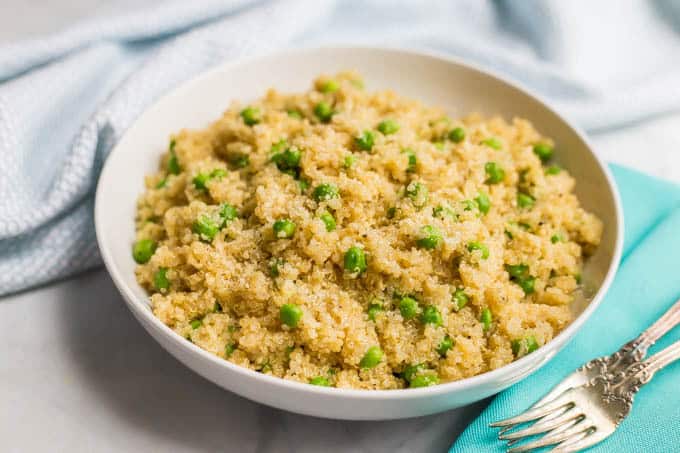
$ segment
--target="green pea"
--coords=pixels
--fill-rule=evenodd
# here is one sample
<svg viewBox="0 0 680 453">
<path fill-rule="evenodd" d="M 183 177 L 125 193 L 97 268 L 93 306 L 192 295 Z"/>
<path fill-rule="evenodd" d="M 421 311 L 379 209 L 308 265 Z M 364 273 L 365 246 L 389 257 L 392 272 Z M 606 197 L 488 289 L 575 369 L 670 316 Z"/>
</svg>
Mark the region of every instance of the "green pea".
<svg viewBox="0 0 680 453">
<path fill-rule="evenodd" d="M 487 332 L 490 328 L 492 323 L 492 315 L 491 311 L 487 308 L 484 308 L 481 313 L 480 320 L 483 326 L 483 331 Z"/>
<path fill-rule="evenodd" d="M 296 228 L 296 224 L 292 221 L 288 219 L 280 219 L 275 221 L 273 225 L 273 231 L 276 238 L 280 238 L 287 239 L 292 238 L 295 232 Z"/>
<path fill-rule="evenodd" d="M 405 191 L 405 195 L 412 200 L 413 205 L 417 208 L 421 208 L 426 205 L 429 198 L 429 194 L 428 190 L 426 186 L 419 182 L 410 182 L 406 187 Z"/>
<path fill-rule="evenodd" d="M 302 119 L 303 117 L 302 113 L 300 111 L 294 109 L 286 110 L 289 117 L 297 119 Z"/>
<path fill-rule="evenodd" d="M 203 173 L 200 173 L 194 177 L 192 181 L 196 189 L 200 191 L 204 191 L 207 190 L 207 183 L 214 179 L 220 179 L 226 175 L 225 170 L 221 169 L 214 169 L 211 173 L 207 174 Z"/>
<path fill-rule="evenodd" d="M 240 114 L 245 124 L 249 126 L 253 126 L 261 121 L 261 113 L 259 109 L 260 108 L 248 106 L 240 112 Z"/>
<path fill-rule="evenodd" d="M 288 147 L 282 151 L 278 152 L 272 156 L 271 160 L 275 163 L 278 169 L 285 172 L 289 170 L 294 170 L 298 168 L 300 164 L 301 160 L 301 152 L 298 148 L 294 147 Z M 279 144 L 275 145 L 278 149 Z"/>
<path fill-rule="evenodd" d="M 229 162 L 234 166 L 237 168 L 244 168 L 248 166 L 250 162 L 249 157 L 250 156 L 244 155 L 237 155 L 230 158 L 229 157 Z"/>
<path fill-rule="evenodd" d="M 141 239 L 133 244 L 133 259 L 139 264 L 143 264 L 148 262 L 151 258 L 155 252 L 157 246 L 156 242 L 150 239 Z"/>
<path fill-rule="evenodd" d="M 411 319 L 417 316 L 419 311 L 419 307 L 418 303 L 414 298 L 407 296 L 401 298 L 399 302 L 399 309 L 401 314 L 404 319 Z"/>
<path fill-rule="evenodd" d="M 562 169 L 557 165 L 550 165 L 545 171 L 546 174 L 549 175 L 556 175 L 560 173 Z"/>
<path fill-rule="evenodd" d="M 531 335 L 521 339 L 516 339 L 511 342 L 511 347 L 512 351 L 516 358 L 518 358 L 529 354 L 539 348 L 538 343 L 533 335 Z"/>
<path fill-rule="evenodd" d="M 531 195 L 520 192 L 518 192 L 517 197 L 517 203 L 520 208 L 530 208 L 534 206 L 535 202 L 535 200 Z"/>
<path fill-rule="evenodd" d="M 406 366 L 401 374 L 404 379 L 408 382 L 410 382 L 420 373 L 427 370 L 426 364 L 421 363 L 417 364 L 414 364 Z"/>
<path fill-rule="evenodd" d="M 195 188 L 200 191 L 204 191 L 207 190 L 207 185 L 206 185 L 209 179 L 209 175 L 204 173 L 199 173 L 194 177 L 192 181 Z"/>
<path fill-rule="evenodd" d="M 459 311 L 466 306 L 469 300 L 469 296 L 465 293 L 463 289 L 457 288 L 452 295 L 453 307 L 455 311 Z"/>
<path fill-rule="evenodd" d="M 510 275 L 510 279 L 521 287 L 526 294 L 530 294 L 534 292 L 535 281 L 535 277 L 531 276 L 529 272 L 529 266 L 525 264 L 507 265 L 506 263 L 505 268 L 509 275 Z"/>
<path fill-rule="evenodd" d="M 219 216 L 222 220 L 222 228 L 232 221 L 238 217 L 238 213 L 237 209 L 233 206 L 227 203 L 223 203 L 220 207 L 219 212 Z"/>
<path fill-rule="evenodd" d="M 417 163 L 417 159 L 416 155 L 414 151 L 408 148 L 407 148 L 402 151 L 403 152 L 407 155 L 408 163 L 407 170 L 405 170 L 409 173 L 412 173 L 416 171 Z"/>
<path fill-rule="evenodd" d="M 292 328 L 296 327 L 302 317 L 303 313 L 301 309 L 297 305 L 293 304 L 283 304 L 280 309 L 280 319 L 282 323 Z"/>
<path fill-rule="evenodd" d="M 439 354 L 440 356 L 444 357 L 446 356 L 448 351 L 454 346 L 454 340 L 448 335 L 446 335 L 442 341 L 441 341 L 436 350 Z"/>
<path fill-rule="evenodd" d="M 544 143 L 539 143 L 534 145 L 533 151 L 539 158 L 543 162 L 548 161 L 553 155 L 553 147 L 548 144 Z"/>
<path fill-rule="evenodd" d="M 529 273 L 529 266 L 525 264 L 521 264 L 511 265 L 505 264 L 505 270 L 507 271 L 511 278 L 525 278 Z"/>
<path fill-rule="evenodd" d="M 518 279 L 516 282 L 523 290 L 526 295 L 530 294 L 534 292 L 535 290 L 535 282 L 536 278 L 532 276 L 527 277 L 522 279 Z"/>
<path fill-rule="evenodd" d="M 485 165 L 485 172 L 488 178 L 484 181 L 488 184 L 497 184 L 503 181 L 505 177 L 505 171 L 500 165 L 495 162 L 487 162 Z"/>
<path fill-rule="evenodd" d="M 358 365 L 363 369 L 368 369 L 373 368 L 378 365 L 381 361 L 383 357 L 383 351 L 377 346 L 371 346 L 366 352 Z"/>
<path fill-rule="evenodd" d="M 439 218 L 444 219 L 442 218 L 448 217 L 453 219 L 457 219 L 457 215 L 455 213 L 451 208 L 440 205 L 439 205 L 434 208 L 433 209 L 432 213 L 433 217 Z"/>
<path fill-rule="evenodd" d="M 379 313 L 383 312 L 383 308 L 382 305 L 375 303 L 371 303 L 373 304 L 370 304 L 367 311 L 369 320 L 375 321 L 376 318 Z"/>
<path fill-rule="evenodd" d="M 554 234 L 556 235 L 552 235 L 550 239 L 551 243 L 555 244 L 555 243 L 563 241 L 563 239 L 561 235 L 559 234 Z"/>
<path fill-rule="evenodd" d="M 328 387 L 332 385 L 330 383 L 329 381 L 326 377 L 322 376 L 316 376 L 318 377 L 311 378 L 308 382 L 312 385 Z"/>
<path fill-rule="evenodd" d="M 471 211 L 478 208 L 477 202 L 473 200 L 462 200 L 461 202 L 465 211 Z"/>
<path fill-rule="evenodd" d="M 422 375 L 415 376 L 410 383 L 409 387 L 411 388 L 426 387 L 435 385 L 439 383 L 439 377 L 435 374 L 420 374 Z"/>
<path fill-rule="evenodd" d="M 334 113 L 331 105 L 324 101 L 317 104 L 314 108 L 314 113 L 321 122 L 325 123 L 329 123 Z"/>
<path fill-rule="evenodd" d="M 154 282 L 154 288 L 158 291 L 166 291 L 170 288 L 170 283 L 167 274 L 167 268 L 161 267 L 157 271 L 154 275 L 153 284 Z"/>
<path fill-rule="evenodd" d="M 339 190 L 334 184 L 324 183 L 319 185 L 314 189 L 313 194 L 314 199 L 318 202 L 325 201 L 335 198 L 339 197 Z"/>
<path fill-rule="evenodd" d="M 284 260 L 280 258 L 276 257 L 272 257 L 269 261 L 268 263 L 270 276 L 274 277 L 278 277 L 280 274 L 280 267 L 284 265 Z"/>
<path fill-rule="evenodd" d="M 489 257 L 489 251 L 488 247 L 484 244 L 474 241 L 469 243 L 468 243 L 467 247 L 468 251 L 472 253 L 473 252 L 477 250 L 481 251 L 481 258 L 485 260 Z"/>
<path fill-rule="evenodd" d="M 491 148 L 496 150 L 500 150 L 502 147 L 502 143 L 498 138 L 494 137 L 490 137 L 482 141 L 482 145 L 483 144 Z"/>
<path fill-rule="evenodd" d="M 343 167 L 347 169 L 351 168 L 355 163 L 356 162 L 356 158 L 355 156 L 350 154 L 346 156 L 343 162 Z"/>
<path fill-rule="evenodd" d="M 177 175 L 181 172 L 181 169 L 178 158 L 176 154 L 175 149 L 176 142 L 173 138 L 170 143 L 169 152 L 170 152 L 170 156 L 168 160 L 167 168 L 169 173 Z"/>
<path fill-rule="evenodd" d="M 225 356 L 228 358 L 232 355 L 236 348 L 236 345 L 233 343 L 228 343 L 225 347 Z"/>
<path fill-rule="evenodd" d="M 477 204 L 478 208 L 481 213 L 486 214 L 489 212 L 491 206 L 491 202 L 487 194 L 480 192 L 476 198 L 474 200 Z"/>
<path fill-rule="evenodd" d="M 388 119 L 379 123 L 377 127 L 378 131 L 385 135 L 390 135 L 396 133 L 400 128 L 399 124 L 392 120 Z"/>
<path fill-rule="evenodd" d="M 460 127 L 456 127 L 449 132 L 448 136 L 449 140 L 453 141 L 454 143 L 458 143 L 462 142 L 465 138 L 466 134 L 464 129 Z"/>
<path fill-rule="evenodd" d="M 364 130 L 359 136 L 355 137 L 355 143 L 358 148 L 364 151 L 371 151 L 374 145 L 375 139 L 375 135 L 372 131 L 368 130 Z"/>
<path fill-rule="evenodd" d="M 320 215 L 320 218 L 324 224 L 327 232 L 335 231 L 336 227 L 336 221 L 334 217 L 329 213 L 325 212 Z"/>
<path fill-rule="evenodd" d="M 353 274 L 360 273 L 364 272 L 367 268 L 366 255 L 362 248 L 356 246 L 352 246 L 345 252 L 344 257 L 344 269 Z"/>
<path fill-rule="evenodd" d="M 339 83 L 335 80 L 334 79 L 330 79 L 326 81 L 325 81 L 320 88 L 321 93 L 332 93 L 338 90 L 340 87 Z"/>
<path fill-rule="evenodd" d="M 193 223 L 192 228 L 193 232 L 199 235 L 200 239 L 206 242 L 211 242 L 219 231 L 221 226 L 210 216 L 205 214 L 199 216 L 197 220 Z"/>
<path fill-rule="evenodd" d="M 440 326 L 444 323 L 440 312 L 435 306 L 429 305 L 424 308 L 420 318 L 423 324 L 433 324 L 436 326 Z"/>
<path fill-rule="evenodd" d="M 191 327 L 195 330 L 199 328 L 202 324 L 202 321 L 199 319 L 195 319 L 190 322 Z"/>
<path fill-rule="evenodd" d="M 277 142 L 272 144 L 270 152 L 273 154 L 279 153 L 286 150 L 289 146 L 288 142 L 284 139 L 281 139 Z"/>
<path fill-rule="evenodd" d="M 435 249 L 441 244 L 443 240 L 441 232 L 436 228 L 430 225 L 427 225 L 421 228 L 420 233 L 421 237 L 416 240 L 416 244 L 421 248 L 430 249 Z"/>
</svg>

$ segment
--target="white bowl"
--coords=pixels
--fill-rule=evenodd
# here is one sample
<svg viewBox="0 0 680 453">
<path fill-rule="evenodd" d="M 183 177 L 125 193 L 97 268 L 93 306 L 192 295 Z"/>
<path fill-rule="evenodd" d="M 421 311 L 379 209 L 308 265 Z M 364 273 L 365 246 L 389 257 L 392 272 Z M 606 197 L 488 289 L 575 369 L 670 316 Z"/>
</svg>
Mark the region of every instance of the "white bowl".
<svg viewBox="0 0 680 453">
<path fill-rule="evenodd" d="M 616 187 L 608 170 L 594 154 L 584 136 L 536 96 L 495 74 L 459 60 L 402 50 L 370 48 L 321 48 L 286 52 L 224 64 L 182 85 L 148 108 L 128 131 L 109 155 L 98 183 L 95 211 L 96 233 L 103 260 L 115 283 L 135 317 L 160 344 L 189 368 L 224 388 L 261 403 L 295 412 L 322 417 L 346 419 L 393 419 L 431 414 L 471 403 L 497 393 L 523 378 L 551 359 L 579 329 L 600 303 L 615 273 L 621 253 L 623 230 L 622 213 Z M 240 367 L 205 351 L 175 333 L 152 315 L 146 293 L 135 280 L 131 246 L 134 240 L 134 221 L 136 201 L 143 189 L 143 176 L 157 169 L 160 154 L 166 149 L 169 134 L 184 127 L 201 128 L 218 118 L 234 98 L 246 101 L 259 97 L 271 86 L 284 91 L 304 91 L 318 74 L 336 72 L 354 68 L 363 74 L 368 89 L 394 88 L 400 94 L 445 107 L 453 117 L 475 111 L 508 117 L 520 116 L 531 120 L 541 132 L 553 138 L 557 144 L 555 159 L 577 179 L 576 191 L 584 207 L 599 216 L 605 223 L 603 239 L 595 255 L 589 259 L 583 272 L 584 283 L 592 290 L 590 299 L 575 300 L 574 309 L 579 315 L 563 332 L 539 350 L 499 369 L 470 378 L 427 388 L 373 391 L 327 388 L 299 383 L 265 375 Z"/>
</svg>

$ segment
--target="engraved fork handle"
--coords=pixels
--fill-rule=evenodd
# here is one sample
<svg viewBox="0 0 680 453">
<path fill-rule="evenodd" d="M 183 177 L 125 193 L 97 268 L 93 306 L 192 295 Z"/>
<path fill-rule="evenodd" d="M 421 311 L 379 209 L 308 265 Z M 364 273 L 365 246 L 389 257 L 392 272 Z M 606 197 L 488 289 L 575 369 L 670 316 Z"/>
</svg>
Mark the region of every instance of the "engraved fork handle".
<svg viewBox="0 0 680 453">
<path fill-rule="evenodd" d="M 640 359 L 645 355 L 649 347 L 650 347 L 659 339 L 678 324 L 680 324 L 680 300 L 678 300 L 668 311 L 637 338 L 638 343 L 633 353 L 636 354 L 640 353 Z"/>
<path fill-rule="evenodd" d="M 642 363 L 647 365 L 649 370 L 652 374 L 656 372 L 677 360 L 680 359 L 680 341 L 678 341 L 650 357 Z"/>
<path fill-rule="evenodd" d="M 600 381 L 606 381 L 605 386 L 604 399 L 610 401 L 617 400 L 622 401 L 629 405 L 632 404 L 633 399 L 639 388 L 651 380 L 655 373 L 673 362 L 680 359 L 680 342 L 679 340 L 661 351 L 653 355 L 644 361 L 631 364 L 627 369 L 609 377 L 608 379 L 602 377 Z"/>
</svg>

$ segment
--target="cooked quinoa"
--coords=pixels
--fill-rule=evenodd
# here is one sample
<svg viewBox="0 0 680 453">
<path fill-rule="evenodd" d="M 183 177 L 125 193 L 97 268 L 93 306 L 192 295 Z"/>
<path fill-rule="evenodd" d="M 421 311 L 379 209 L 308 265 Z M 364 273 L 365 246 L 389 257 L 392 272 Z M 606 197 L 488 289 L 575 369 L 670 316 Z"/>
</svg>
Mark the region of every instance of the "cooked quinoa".
<svg viewBox="0 0 680 453">
<path fill-rule="evenodd" d="M 311 384 L 360 389 L 390 389 L 425 386 L 469 377 L 503 366 L 547 343 L 574 319 L 570 305 L 579 286 L 582 261 L 599 243 L 603 224 L 581 208 L 573 190 L 575 181 L 566 171 L 550 163 L 554 144 L 524 119 L 487 118 L 477 115 L 451 120 L 444 110 L 398 96 L 394 91 L 367 92 L 356 73 L 342 73 L 332 77 L 321 76 L 305 94 L 283 94 L 270 89 L 263 98 L 248 105 L 235 103 L 215 122 L 203 130 L 182 130 L 172 136 L 157 173 L 146 176 L 146 192 L 139 198 L 136 222 L 137 238 L 133 251 L 138 282 L 151 293 L 152 313 L 181 336 L 221 358 L 262 373 Z"/>
</svg>

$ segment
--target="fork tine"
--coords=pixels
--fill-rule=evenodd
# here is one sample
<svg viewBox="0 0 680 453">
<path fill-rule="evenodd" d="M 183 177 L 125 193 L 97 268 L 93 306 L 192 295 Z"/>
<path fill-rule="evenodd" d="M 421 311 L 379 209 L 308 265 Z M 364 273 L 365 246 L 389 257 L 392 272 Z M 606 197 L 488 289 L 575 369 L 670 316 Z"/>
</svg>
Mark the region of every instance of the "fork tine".
<svg viewBox="0 0 680 453">
<path fill-rule="evenodd" d="M 572 418 L 571 422 L 567 422 L 560 426 L 550 431 L 546 436 L 554 436 L 566 430 L 570 429 L 574 426 L 583 421 L 583 417 L 577 417 L 573 419 Z M 514 440 L 509 440 L 507 443 L 508 446 L 511 446 L 526 439 L 516 439 Z"/>
<path fill-rule="evenodd" d="M 499 430 L 498 435 L 499 437 L 503 434 L 512 430 L 518 426 L 519 425 L 508 425 L 503 427 Z"/>
<path fill-rule="evenodd" d="M 589 431 L 593 426 L 583 426 L 581 421 L 572 426 L 571 428 L 563 430 L 557 434 L 549 434 L 541 438 L 511 449 L 506 453 L 519 453 L 542 447 L 558 444 L 565 441 L 570 441 L 584 432 Z"/>
<path fill-rule="evenodd" d="M 600 442 L 609 436 L 611 432 L 600 431 L 593 427 L 591 427 L 583 437 L 570 439 L 557 445 L 551 452 L 558 453 L 568 453 L 577 452 L 590 447 Z"/>
<path fill-rule="evenodd" d="M 501 427 L 509 425 L 515 425 L 541 418 L 566 405 L 573 404 L 571 397 L 571 392 L 567 391 L 563 395 L 552 401 L 540 407 L 530 409 L 519 415 L 503 420 L 491 423 L 489 426 L 494 427 Z"/>
<path fill-rule="evenodd" d="M 592 421 L 588 420 L 582 413 L 579 418 L 575 419 L 572 423 L 556 429 L 546 434 L 542 439 L 550 441 L 554 444 L 566 441 L 566 436 L 568 437 L 572 434 L 593 428 Z M 557 441 L 552 442 L 553 440 Z"/>
<path fill-rule="evenodd" d="M 555 399 L 567 391 L 573 388 L 578 387 L 586 383 L 587 381 L 582 375 L 573 373 L 557 385 L 529 408 L 532 409 L 539 407 Z M 499 430 L 499 436 L 517 427 L 517 425 L 508 425 Z M 548 415 L 544 419 L 548 420 Z M 556 417 L 558 414 L 554 414 Z"/>
<path fill-rule="evenodd" d="M 572 408 L 569 408 L 561 412 L 558 412 L 558 416 L 547 420 L 541 419 L 530 426 L 524 429 L 507 434 L 499 435 L 499 439 L 504 440 L 517 440 L 526 437 L 547 432 L 560 427 L 565 424 L 583 416 Z"/>
</svg>

